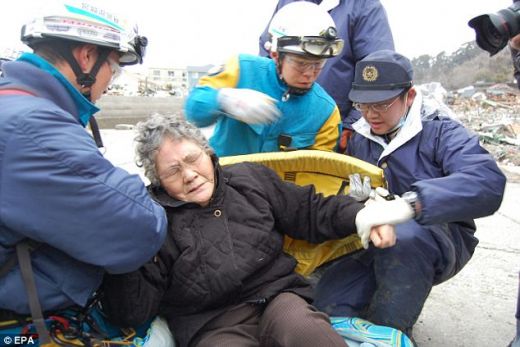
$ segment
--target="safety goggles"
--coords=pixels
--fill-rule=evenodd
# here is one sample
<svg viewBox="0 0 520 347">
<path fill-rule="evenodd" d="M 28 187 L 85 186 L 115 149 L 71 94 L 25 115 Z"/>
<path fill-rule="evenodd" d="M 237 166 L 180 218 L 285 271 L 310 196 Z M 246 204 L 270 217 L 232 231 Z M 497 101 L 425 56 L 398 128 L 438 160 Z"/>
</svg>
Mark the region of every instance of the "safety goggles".
<svg viewBox="0 0 520 347">
<path fill-rule="evenodd" d="M 359 111 L 363 113 L 367 113 L 369 109 L 371 109 L 375 112 L 380 113 L 384 113 L 388 111 L 395 103 L 401 96 L 401 94 L 395 98 L 395 99 L 390 102 L 380 103 L 368 104 L 370 103 L 359 103 L 357 102 L 353 103 L 353 107 Z"/>
<path fill-rule="evenodd" d="M 108 57 L 106 61 L 109 66 L 112 73 L 111 83 L 113 83 L 122 73 L 122 69 L 119 63 L 118 63 L 109 58 Z"/>
<path fill-rule="evenodd" d="M 142 63 L 146 52 L 146 47 L 148 44 L 148 39 L 143 36 L 136 35 L 127 45 L 131 47 L 128 53 L 122 55 L 120 62 L 120 66 L 134 65 L 132 64 Z"/>
<path fill-rule="evenodd" d="M 292 36 L 283 36 L 278 39 L 278 48 L 283 50 L 284 47 L 293 46 L 299 46 L 305 53 L 322 58 L 328 58 L 336 56 L 340 54 L 344 45 L 344 40 L 337 38 L 328 38 L 320 36 L 306 36 L 302 37 Z"/>
<path fill-rule="evenodd" d="M 300 58 L 296 58 L 289 55 L 287 55 L 284 59 L 289 64 L 297 71 L 301 73 L 304 73 L 312 69 L 313 72 L 318 72 L 322 69 L 326 62 L 326 60 L 325 59 L 315 60 L 314 61 L 306 60 Z"/>
<path fill-rule="evenodd" d="M 137 35 L 139 36 L 136 36 L 131 44 L 139 58 L 139 63 L 142 63 L 142 61 L 145 55 L 146 51 L 146 47 L 148 44 L 148 40 L 146 37 Z"/>
</svg>

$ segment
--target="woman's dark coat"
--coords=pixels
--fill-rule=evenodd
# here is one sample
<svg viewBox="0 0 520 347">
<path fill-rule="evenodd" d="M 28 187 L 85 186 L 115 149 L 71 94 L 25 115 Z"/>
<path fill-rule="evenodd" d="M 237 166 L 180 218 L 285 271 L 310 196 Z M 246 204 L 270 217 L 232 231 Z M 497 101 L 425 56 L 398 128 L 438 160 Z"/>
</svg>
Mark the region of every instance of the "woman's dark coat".
<svg viewBox="0 0 520 347">
<path fill-rule="evenodd" d="M 356 232 L 355 216 L 363 206 L 347 196 L 327 197 L 317 194 L 312 186 L 301 187 L 281 180 L 272 170 L 257 164 L 244 163 L 221 168 L 216 164 L 216 190 L 208 206 L 204 207 L 195 204 L 178 201 L 168 196 L 162 188 L 151 188 L 151 194 L 166 208 L 169 225 L 169 233 L 164 245 L 157 256 L 138 271 L 129 274 L 106 276 L 104 284 L 104 308 L 115 323 L 125 326 L 138 324 L 158 314 L 165 317 L 179 345 L 186 346 L 196 333 L 210 320 L 232 306 L 241 303 L 264 304 L 282 292 L 293 292 L 310 301 L 312 297 L 311 288 L 303 277 L 294 272 L 296 260 L 282 251 L 284 234 L 317 243 L 330 239 L 342 238 Z"/>
</svg>

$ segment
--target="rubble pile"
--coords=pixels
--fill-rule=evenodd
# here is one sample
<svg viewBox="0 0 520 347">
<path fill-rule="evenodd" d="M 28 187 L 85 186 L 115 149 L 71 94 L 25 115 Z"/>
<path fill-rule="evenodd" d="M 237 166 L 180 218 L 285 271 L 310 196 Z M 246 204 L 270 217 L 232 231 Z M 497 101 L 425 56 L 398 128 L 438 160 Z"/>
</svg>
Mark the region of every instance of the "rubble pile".
<svg viewBox="0 0 520 347">
<path fill-rule="evenodd" d="M 501 165 L 510 166 L 520 166 L 520 93 L 517 89 L 507 86 L 501 86 L 495 85 L 483 91 L 477 92 L 470 96 L 465 96 L 453 94 L 447 98 L 449 106 L 454 112 L 459 120 L 467 127 L 479 135 L 482 144 L 495 158 Z"/>
</svg>

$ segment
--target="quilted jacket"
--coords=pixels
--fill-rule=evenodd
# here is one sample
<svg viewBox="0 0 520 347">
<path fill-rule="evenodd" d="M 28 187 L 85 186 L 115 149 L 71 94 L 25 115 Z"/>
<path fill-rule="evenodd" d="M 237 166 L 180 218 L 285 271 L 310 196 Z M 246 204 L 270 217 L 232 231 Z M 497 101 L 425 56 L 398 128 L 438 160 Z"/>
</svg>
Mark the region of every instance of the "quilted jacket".
<svg viewBox="0 0 520 347">
<path fill-rule="evenodd" d="M 363 205 L 346 196 L 326 197 L 316 194 L 312 186 L 302 187 L 280 180 L 274 171 L 257 164 L 244 163 L 228 166 L 221 170 L 217 165 L 217 187 L 211 201 L 207 207 L 181 202 L 171 198 L 160 188 L 151 188 L 152 195 L 165 207 L 169 220 L 169 230 L 166 242 L 156 258 L 138 271 L 124 275 L 110 275 L 105 278 L 105 307 L 114 322 L 121 325 L 136 325 L 158 314 L 165 316 L 180 346 L 185 346 L 203 325 L 230 306 L 246 302 L 263 305 L 280 293 L 289 291 L 297 294 L 308 300 L 312 300 L 311 289 L 306 280 L 294 271 L 296 260 L 282 251 L 284 234 L 317 243 L 330 239 L 342 238 L 356 232 L 355 217 Z"/>
</svg>

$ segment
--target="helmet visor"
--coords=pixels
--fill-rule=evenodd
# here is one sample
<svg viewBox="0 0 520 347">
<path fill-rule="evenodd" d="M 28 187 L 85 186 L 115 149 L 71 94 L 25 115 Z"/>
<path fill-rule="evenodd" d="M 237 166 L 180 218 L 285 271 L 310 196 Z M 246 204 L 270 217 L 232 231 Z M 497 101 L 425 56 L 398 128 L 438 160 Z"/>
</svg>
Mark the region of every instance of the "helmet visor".
<svg viewBox="0 0 520 347">
<path fill-rule="evenodd" d="M 336 56 L 340 54 L 344 45 L 344 40 L 335 38 L 333 39 L 320 36 L 306 36 L 302 37 L 290 36 L 285 36 L 278 38 L 278 46 L 282 51 L 284 47 L 293 46 L 299 46 L 302 51 L 310 55 L 322 58 L 328 58 Z"/>
</svg>

